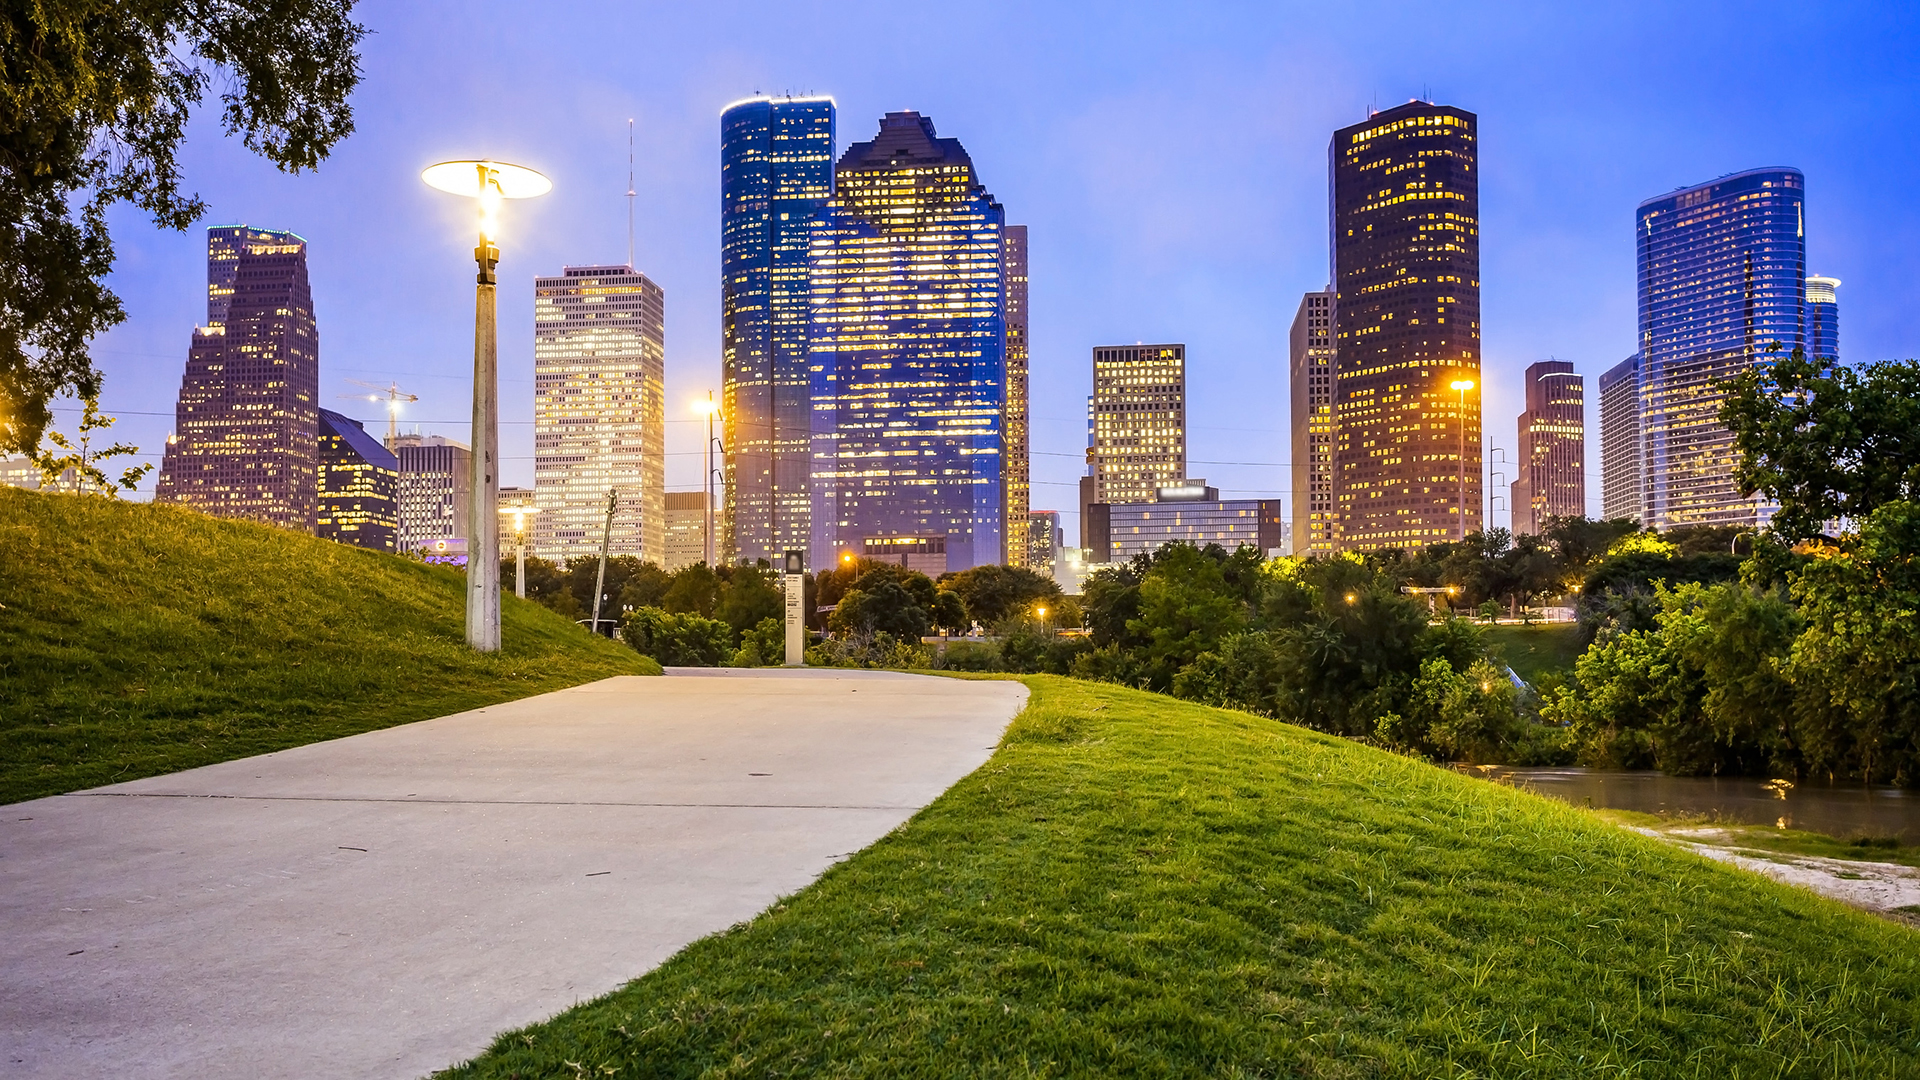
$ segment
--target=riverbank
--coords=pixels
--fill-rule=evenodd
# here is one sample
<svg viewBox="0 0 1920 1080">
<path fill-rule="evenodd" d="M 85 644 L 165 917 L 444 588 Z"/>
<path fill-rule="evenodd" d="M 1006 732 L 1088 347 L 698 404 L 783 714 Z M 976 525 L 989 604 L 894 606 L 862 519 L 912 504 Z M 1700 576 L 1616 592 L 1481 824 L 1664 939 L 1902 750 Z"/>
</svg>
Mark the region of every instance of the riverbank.
<svg viewBox="0 0 1920 1080">
<path fill-rule="evenodd" d="M 1910 930 L 1732 869 L 1551 801 L 1271 720 L 1105 684 L 1042 676 L 1024 678 L 1034 695 L 989 762 L 903 826 L 749 922 L 695 944 L 618 992 L 501 1038 L 487 1054 L 447 1076 L 626 1075 L 1269 1075 L 1694 1076 L 1705 1061 L 1716 1075 L 1820 1076 L 1896 1074 L 1920 1029 L 1920 956 Z"/>
</svg>

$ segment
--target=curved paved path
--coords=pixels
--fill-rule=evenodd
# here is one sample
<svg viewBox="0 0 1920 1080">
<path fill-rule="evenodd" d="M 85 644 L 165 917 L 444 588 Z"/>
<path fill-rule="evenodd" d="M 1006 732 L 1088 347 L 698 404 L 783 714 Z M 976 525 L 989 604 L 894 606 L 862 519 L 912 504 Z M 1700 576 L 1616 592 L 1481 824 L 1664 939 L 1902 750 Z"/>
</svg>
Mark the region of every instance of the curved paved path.
<svg viewBox="0 0 1920 1080">
<path fill-rule="evenodd" d="M 763 669 L 617 678 L 517 702 L 191 771 L 0 808 L 0 1077 L 414 1077 L 478 1053 L 497 1034 L 616 988 L 695 939 L 748 918 L 895 827 L 984 760 L 1027 695 L 1020 683 L 940 679 L 894 673 Z"/>
</svg>

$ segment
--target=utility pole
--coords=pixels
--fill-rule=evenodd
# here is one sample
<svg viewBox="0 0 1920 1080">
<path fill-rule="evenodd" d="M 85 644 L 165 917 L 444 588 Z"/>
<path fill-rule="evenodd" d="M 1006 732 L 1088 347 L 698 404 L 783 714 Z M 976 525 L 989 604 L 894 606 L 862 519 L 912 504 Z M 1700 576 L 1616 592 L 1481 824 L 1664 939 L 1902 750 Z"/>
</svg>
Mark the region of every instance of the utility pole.
<svg viewBox="0 0 1920 1080">
<path fill-rule="evenodd" d="M 618 503 L 617 498 L 617 489 L 610 489 L 608 503 L 603 531 L 603 541 L 598 566 L 592 624 L 592 632 L 597 635 L 604 592 L 605 574 L 610 544 L 611 527 Z"/>
</svg>

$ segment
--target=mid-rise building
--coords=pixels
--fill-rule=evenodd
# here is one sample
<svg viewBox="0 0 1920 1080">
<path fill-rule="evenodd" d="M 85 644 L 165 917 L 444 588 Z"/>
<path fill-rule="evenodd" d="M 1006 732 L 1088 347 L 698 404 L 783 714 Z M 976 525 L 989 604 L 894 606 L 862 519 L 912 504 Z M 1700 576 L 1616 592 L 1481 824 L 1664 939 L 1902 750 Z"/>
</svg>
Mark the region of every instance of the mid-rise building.
<svg viewBox="0 0 1920 1080">
<path fill-rule="evenodd" d="M 1644 477 L 1643 524 L 1660 529 L 1686 524 L 1761 525 L 1771 518 L 1773 507 L 1761 496 L 1741 496 L 1735 478 L 1737 456 L 1732 435 L 1719 421 L 1723 385 L 1734 376 L 1804 345 L 1806 284 L 1804 178 L 1798 170 L 1777 167 L 1744 171 L 1644 201 L 1636 212 L 1639 297 L 1640 414 Z"/>
<path fill-rule="evenodd" d="M 411 554 L 447 549 L 443 541 L 467 538 L 472 490 L 472 456 L 469 446 L 440 436 L 411 433 L 396 436 L 394 452 L 398 468 L 397 496 L 398 506 L 397 544 L 399 552 Z"/>
<path fill-rule="evenodd" d="M 874 140 L 852 144 L 837 162 L 834 196 L 815 227 L 811 262 L 812 492 L 810 565 L 836 565 L 847 552 L 942 571 L 1004 562 L 1006 556 L 1005 444 L 1006 358 L 1004 217 L 958 139 L 938 137 L 931 119 L 912 112 L 887 113 Z"/>
<path fill-rule="evenodd" d="M 560 276 L 535 278 L 534 335 L 535 487 L 541 508 L 536 520 L 536 547 L 543 557 L 557 561 L 600 552 L 610 494 L 616 503 L 608 553 L 658 560 L 664 546 L 664 297 L 659 285 L 627 265 L 566 266 Z"/>
<path fill-rule="evenodd" d="M 721 115 L 723 439 L 726 447 L 725 484 L 716 561 L 778 562 L 785 550 L 805 550 L 810 537 L 810 387 L 807 344 L 810 295 L 809 260 L 813 226 L 834 190 L 835 102 L 823 97 L 755 98 L 728 106 Z"/>
<path fill-rule="evenodd" d="M 253 229 L 242 225 L 208 228 L 208 324 L 194 330 L 177 404 L 174 431 L 168 438 L 154 494 L 155 501 L 185 504 L 215 516 L 257 521 L 306 532 L 314 531 L 317 515 L 319 346 L 307 266 L 307 241 L 292 232 Z"/>
<path fill-rule="evenodd" d="M 46 484 L 43 472 L 37 463 L 27 457 L 0 458 L 0 487 L 12 487 L 33 490 L 75 490 L 76 470 L 70 468 L 63 470 L 56 482 L 50 485 Z"/>
<path fill-rule="evenodd" d="M 1062 545 L 1062 532 L 1059 512 L 1047 510 L 1029 511 L 1022 533 L 1024 540 L 1021 563 L 1016 564 L 1030 569 L 1044 576 L 1051 577 Z"/>
<path fill-rule="evenodd" d="M 1639 357 L 1635 353 L 1604 373 L 1599 377 L 1603 514 L 1608 519 L 1642 519 L 1644 493 L 1640 416 Z"/>
<path fill-rule="evenodd" d="M 1007 564 L 1015 566 L 1029 566 L 1043 573 L 1050 573 L 1051 563 L 1035 564 L 1028 562 L 1028 547 L 1013 540 L 1027 529 L 1030 498 L 1028 285 L 1027 226 L 1007 225 L 1003 228 L 1006 338 L 1006 403 L 1003 422 L 1003 452 L 1006 507 Z"/>
<path fill-rule="evenodd" d="M 1097 504 L 1090 508 L 1096 542 L 1090 549 L 1089 561 L 1101 563 L 1122 562 L 1141 554 L 1149 554 L 1170 543 L 1182 542 L 1201 547 L 1215 543 L 1231 553 L 1243 546 L 1253 547 L 1265 557 L 1286 554 L 1282 500 L 1220 500 L 1218 491 L 1203 480 L 1189 480 L 1157 490 L 1155 500 L 1147 503 Z"/>
<path fill-rule="evenodd" d="M 672 572 L 707 561 L 707 534 L 708 500 L 704 491 L 668 491 L 665 497 L 666 521 L 664 551 L 660 564 L 663 569 Z"/>
<path fill-rule="evenodd" d="M 1839 321 L 1837 299 L 1837 290 L 1842 282 L 1836 278 L 1809 274 L 1806 280 L 1806 354 L 1811 357 L 1837 362 L 1839 356 Z"/>
<path fill-rule="evenodd" d="M 396 552 L 398 536 L 398 463 L 395 455 L 367 432 L 359 421 L 325 408 L 319 409 L 318 448 L 319 461 L 316 532 L 321 538 L 386 552 Z"/>
<path fill-rule="evenodd" d="M 1551 518 L 1585 516 L 1584 380 L 1567 361 L 1549 360 L 1529 365 L 1525 378 L 1525 409 L 1518 418 L 1517 475 L 1510 488 L 1512 533 L 1540 535 Z"/>
<path fill-rule="evenodd" d="M 1334 323 L 1334 293 L 1331 288 L 1303 296 L 1290 330 L 1291 452 L 1292 499 L 1291 555 L 1327 556 L 1336 549 L 1333 452 L 1334 448 L 1333 401 L 1335 372 Z"/>
<path fill-rule="evenodd" d="M 1116 504 L 1153 502 L 1158 489 L 1180 484 L 1186 478 L 1185 345 L 1170 343 L 1094 347 L 1090 455 L 1093 503 Z"/>
<path fill-rule="evenodd" d="M 1332 257 L 1337 360 L 1334 393 L 1336 515 L 1342 549 L 1410 548 L 1458 538 L 1482 527 L 1481 350 L 1476 116 L 1458 108 L 1415 100 L 1336 131 L 1330 146 Z"/>
</svg>

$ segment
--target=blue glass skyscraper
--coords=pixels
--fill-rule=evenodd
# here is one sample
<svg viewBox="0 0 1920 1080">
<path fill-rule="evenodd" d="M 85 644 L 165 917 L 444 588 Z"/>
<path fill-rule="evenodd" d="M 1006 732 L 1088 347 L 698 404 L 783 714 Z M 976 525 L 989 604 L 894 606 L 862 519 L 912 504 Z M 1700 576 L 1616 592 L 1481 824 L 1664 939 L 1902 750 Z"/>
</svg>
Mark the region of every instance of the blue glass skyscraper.
<svg viewBox="0 0 1920 1080">
<path fill-rule="evenodd" d="M 1642 523 L 1659 529 L 1688 524 L 1763 524 L 1772 510 L 1762 499 L 1741 497 L 1733 479 L 1736 457 L 1731 434 L 1718 421 L 1724 381 L 1773 355 L 1784 356 L 1805 343 L 1805 291 L 1804 178 L 1797 169 L 1766 167 L 1742 172 L 1642 202 L 1638 209 L 1640 399 L 1644 503 Z"/>
<path fill-rule="evenodd" d="M 1806 280 L 1806 351 L 1808 356 L 1833 361 L 1839 358 L 1838 339 L 1839 333 L 1837 299 L 1837 288 L 1842 284 L 1838 278 L 1810 274 Z"/>
<path fill-rule="evenodd" d="M 722 335 L 724 440 L 726 449 L 725 512 L 717 558 L 778 562 L 784 550 L 805 548 L 809 537 L 809 383 L 807 370 L 808 256 L 811 229 L 833 190 L 835 108 L 831 98 L 790 98 L 748 100 L 728 107 L 722 114 Z"/>
<path fill-rule="evenodd" d="M 931 120 L 911 111 L 887 114 L 875 139 L 850 146 L 837 164 L 835 195 L 815 228 L 812 252 L 813 491 L 811 561 L 821 567 L 851 555 L 885 559 L 935 573 L 1004 561 L 1005 508 L 1003 479 L 1006 340 L 1004 217 L 957 139 L 938 138 Z"/>
</svg>

